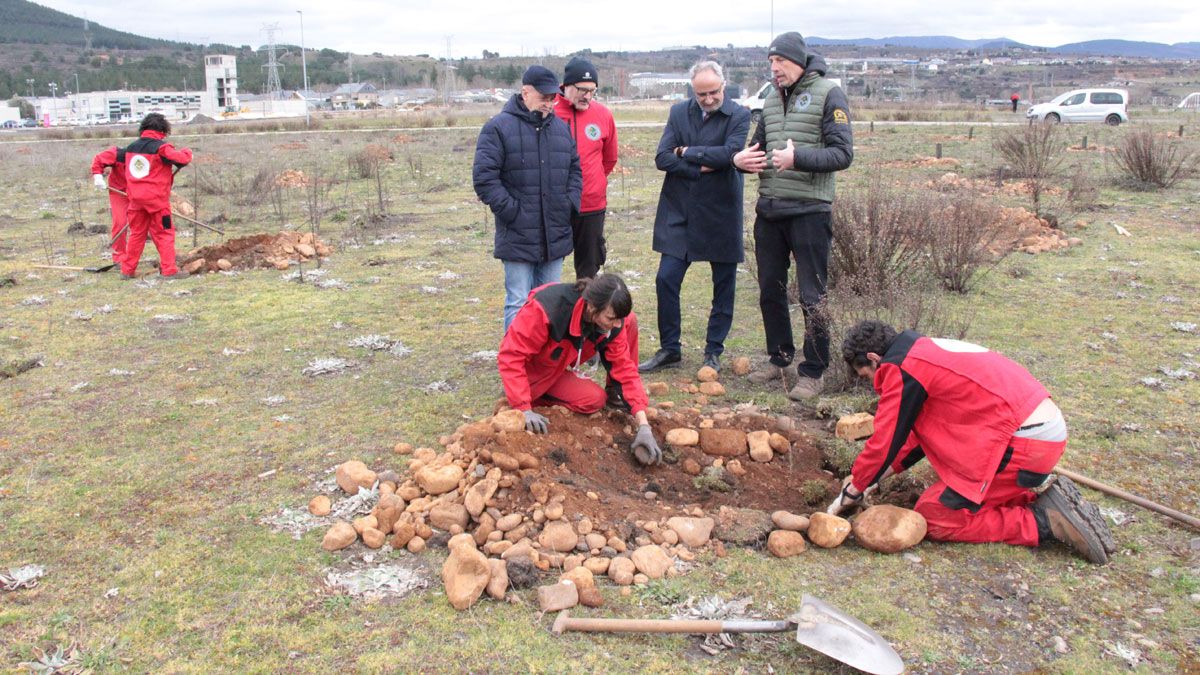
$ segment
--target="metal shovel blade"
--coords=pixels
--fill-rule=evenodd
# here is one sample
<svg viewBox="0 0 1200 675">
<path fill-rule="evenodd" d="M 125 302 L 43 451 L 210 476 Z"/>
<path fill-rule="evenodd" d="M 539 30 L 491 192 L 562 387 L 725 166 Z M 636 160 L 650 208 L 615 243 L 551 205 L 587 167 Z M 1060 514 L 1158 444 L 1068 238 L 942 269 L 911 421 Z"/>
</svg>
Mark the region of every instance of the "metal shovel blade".
<svg viewBox="0 0 1200 675">
<path fill-rule="evenodd" d="M 864 672 L 881 675 L 897 675 L 904 671 L 904 665 L 900 657 L 891 647 L 884 638 L 869 627 L 846 613 L 814 597 L 804 595 L 799 611 L 787 619 L 796 625 L 796 638 L 799 643 Z"/>
</svg>

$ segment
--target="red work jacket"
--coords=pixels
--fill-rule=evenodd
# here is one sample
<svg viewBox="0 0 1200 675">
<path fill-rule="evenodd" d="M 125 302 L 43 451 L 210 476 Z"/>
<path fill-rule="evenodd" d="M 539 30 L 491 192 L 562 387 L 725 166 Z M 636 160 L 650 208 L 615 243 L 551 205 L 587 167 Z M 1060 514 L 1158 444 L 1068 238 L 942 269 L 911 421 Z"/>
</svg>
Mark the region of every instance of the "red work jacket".
<svg viewBox="0 0 1200 675">
<path fill-rule="evenodd" d="M 581 166 L 583 185 L 580 213 L 600 211 L 606 208 L 607 177 L 614 169 L 618 160 L 618 142 L 616 126 L 611 112 L 603 105 L 593 100 L 587 110 L 579 111 L 564 96 L 558 95 L 553 113 L 566 123 L 576 144 Z"/>
<path fill-rule="evenodd" d="M 91 174 L 103 174 L 104 168 L 111 168 L 107 181 L 108 187 L 125 191 L 126 187 L 125 150 L 112 146 L 94 156 L 91 166 Z"/>
<path fill-rule="evenodd" d="M 897 337 L 876 369 L 873 386 L 880 396 L 874 431 L 853 466 L 854 486 L 860 491 L 877 482 L 888 465 L 899 473 L 925 456 L 940 477 L 956 492 L 975 503 L 981 503 L 1016 429 L 1050 393 L 1022 366 L 997 353 L 967 342 L 927 338 L 913 331 L 905 331 Z"/>
<path fill-rule="evenodd" d="M 148 130 L 141 133 L 141 137 L 125 149 L 125 164 L 130 208 L 152 212 L 169 211 L 175 166 L 183 167 L 192 160 L 192 151 L 186 148 L 177 149 L 171 144 L 163 141 L 165 134 Z"/>
<path fill-rule="evenodd" d="M 608 335 L 593 333 L 583 335 L 585 328 L 582 318 L 586 302 L 571 283 L 550 283 L 532 290 L 526 303 L 516 315 L 501 343 L 498 358 L 498 366 L 508 403 L 514 409 L 530 411 L 536 392 L 543 392 L 569 368 L 589 360 L 594 354 L 599 353 L 612 379 L 621 384 L 623 394 L 634 415 L 646 409 L 649 401 L 632 355 L 627 332 L 615 327 Z"/>
</svg>

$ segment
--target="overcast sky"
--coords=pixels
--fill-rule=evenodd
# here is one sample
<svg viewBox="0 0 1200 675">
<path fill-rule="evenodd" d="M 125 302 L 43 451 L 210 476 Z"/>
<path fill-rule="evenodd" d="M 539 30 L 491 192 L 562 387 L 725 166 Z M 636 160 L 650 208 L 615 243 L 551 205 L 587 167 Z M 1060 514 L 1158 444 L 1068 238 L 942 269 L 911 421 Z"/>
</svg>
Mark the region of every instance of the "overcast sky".
<svg viewBox="0 0 1200 675">
<path fill-rule="evenodd" d="M 340 2 L 304 0 L 160 0 L 126 3 L 69 0 L 40 0 L 40 4 L 120 30 L 146 36 L 192 42 L 261 45 L 265 42 L 264 24 L 278 23 L 277 43 L 301 43 L 299 10 L 303 11 L 305 46 L 363 53 L 446 55 L 449 36 L 452 56 L 479 56 L 484 48 L 505 55 L 563 54 L 578 50 L 657 49 L 678 45 L 748 46 L 769 44 L 772 24 L 772 0 L 661 2 L 642 0 L 610 0 L 606 2 L 490 2 L 459 0 L 347 0 Z M 883 3 L 831 1 L 803 2 L 774 2 L 774 31 L 794 30 L 827 38 L 945 35 L 967 39 L 1007 37 L 1027 44 L 1050 47 L 1092 39 L 1121 39 L 1170 43 L 1200 40 L 1200 3 L 1193 0 L 1002 0 L 990 2 L 945 0 L 893 0 Z"/>
</svg>

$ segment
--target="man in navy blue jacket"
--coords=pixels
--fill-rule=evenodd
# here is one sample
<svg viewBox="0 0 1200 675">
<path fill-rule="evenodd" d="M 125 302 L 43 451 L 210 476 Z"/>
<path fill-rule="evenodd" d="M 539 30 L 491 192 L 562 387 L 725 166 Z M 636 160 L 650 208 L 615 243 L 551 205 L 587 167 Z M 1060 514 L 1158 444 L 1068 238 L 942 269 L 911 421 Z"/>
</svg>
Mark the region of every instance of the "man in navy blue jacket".
<svg viewBox="0 0 1200 675">
<path fill-rule="evenodd" d="M 704 351 L 704 364 L 719 371 L 721 354 L 733 320 L 736 268 L 743 259 L 743 175 L 732 165 L 732 157 L 744 147 L 750 124 L 750 112 L 724 96 L 725 82 L 721 66 L 710 60 L 695 64 L 690 71 L 694 98 L 673 106 L 656 154 L 656 167 L 666 173 L 660 195 L 653 233 L 653 250 L 661 254 L 656 280 L 660 349 L 638 368 L 643 373 L 677 365 L 682 361 L 680 318 L 680 288 L 691 262 L 709 261 L 713 277 L 713 296 Z"/>
<path fill-rule="evenodd" d="M 475 194 L 494 212 L 496 224 L 493 256 L 503 261 L 505 276 L 504 328 L 505 332 L 532 289 L 560 279 L 563 260 L 573 250 L 572 217 L 580 208 L 582 177 L 578 153 L 568 127 L 551 112 L 560 87 L 557 78 L 550 69 L 534 65 L 523 74 L 521 91 L 508 101 L 501 112 L 484 125 L 478 138 L 473 170 Z"/>
</svg>

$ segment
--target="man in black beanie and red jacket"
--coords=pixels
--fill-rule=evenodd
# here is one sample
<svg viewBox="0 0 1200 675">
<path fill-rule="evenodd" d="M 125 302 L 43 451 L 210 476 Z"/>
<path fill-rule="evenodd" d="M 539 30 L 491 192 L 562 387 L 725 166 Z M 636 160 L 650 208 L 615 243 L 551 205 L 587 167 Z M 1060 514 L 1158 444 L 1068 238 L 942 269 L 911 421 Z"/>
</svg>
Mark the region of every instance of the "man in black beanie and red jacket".
<svg viewBox="0 0 1200 675">
<path fill-rule="evenodd" d="M 568 62 L 564 71 L 563 83 L 554 108 L 555 115 L 566 123 L 577 146 L 582 171 L 583 187 L 580 211 L 572 219 L 574 246 L 574 265 L 577 278 L 594 278 L 606 260 L 606 243 L 603 233 L 606 211 L 607 176 L 615 169 L 618 158 L 618 139 L 614 120 L 610 110 L 595 100 L 598 87 L 598 74 L 594 65 L 586 59 L 575 57 Z"/>
</svg>

